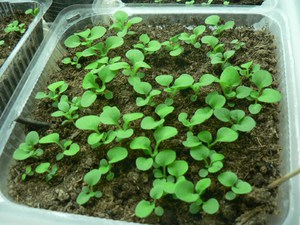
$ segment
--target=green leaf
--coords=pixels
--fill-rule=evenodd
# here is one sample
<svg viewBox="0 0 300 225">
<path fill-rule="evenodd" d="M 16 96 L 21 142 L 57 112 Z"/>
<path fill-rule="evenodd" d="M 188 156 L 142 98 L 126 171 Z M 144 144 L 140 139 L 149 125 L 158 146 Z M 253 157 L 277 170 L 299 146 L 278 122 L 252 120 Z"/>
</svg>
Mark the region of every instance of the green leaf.
<svg viewBox="0 0 300 225">
<path fill-rule="evenodd" d="M 226 102 L 226 98 L 222 95 L 218 94 L 219 93 L 215 91 L 210 93 L 206 96 L 205 101 L 208 105 L 209 105 L 214 109 L 218 109 L 223 107 L 224 106 Z"/>
<path fill-rule="evenodd" d="M 85 91 L 83 95 L 82 94 L 81 105 L 82 107 L 87 108 L 93 104 L 97 98 L 97 96 L 94 92 L 90 91 Z"/>
<path fill-rule="evenodd" d="M 232 172 L 228 171 L 221 173 L 218 177 L 219 182 L 226 187 L 232 187 L 238 180 L 238 178 L 236 174 Z"/>
<path fill-rule="evenodd" d="M 48 162 L 44 162 L 46 163 L 42 163 L 35 168 L 35 172 L 41 174 L 47 172 L 51 164 Z"/>
<path fill-rule="evenodd" d="M 59 143 L 59 134 L 57 133 L 54 133 L 47 135 L 43 137 L 39 140 L 39 143 L 43 144 L 52 143 Z"/>
<path fill-rule="evenodd" d="M 208 214 L 215 214 L 219 209 L 219 205 L 218 201 L 214 198 L 212 198 L 207 201 L 203 203 L 202 207 L 204 211 Z"/>
<path fill-rule="evenodd" d="M 219 23 L 220 19 L 220 17 L 216 15 L 212 15 L 208 17 L 205 19 L 205 24 L 209 25 L 213 25 L 215 26 Z"/>
<path fill-rule="evenodd" d="M 204 107 L 206 108 L 202 108 L 198 109 L 192 117 L 190 122 L 192 126 L 197 125 L 195 124 L 200 124 L 207 120 L 212 116 L 213 112 L 213 110 L 208 107 Z"/>
<path fill-rule="evenodd" d="M 148 47 L 145 48 L 146 51 L 153 52 L 157 51 L 161 48 L 161 44 L 157 41 L 155 40 L 153 40 L 148 43 Z"/>
<path fill-rule="evenodd" d="M 109 160 L 109 162 L 110 164 L 115 163 L 121 161 L 127 157 L 128 156 L 128 152 L 126 148 L 122 147 L 115 147 L 111 149 L 107 152 L 107 156 Z"/>
<path fill-rule="evenodd" d="M 249 107 L 248 108 L 251 114 L 257 114 L 261 111 L 262 107 L 262 105 L 257 103 L 258 104 L 253 104 L 249 105 Z"/>
<path fill-rule="evenodd" d="M 251 88 L 244 86 L 239 86 L 238 88 L 237 86 L 236 93 L 236 97 L 239 99 L 247 98 L 250 94 L 252 90 Z"/>
<path fill-rule="evenodd" d="M 220 81 L 221 85 L 223 83 L 230 86 L 230 87 L 234 87 L 239 85 L 241 81 L 240 78 L 240 76 L 236 68 L 232 66 L 228 66 L 230 67 L 225 68 L 220 77 Z"/>
<path fill-rule="evenodd" d="M 72 35 L 68 37 L 64 42 L 65 46 L 69 48 L 74 48 L 79 46 L 81 42 L 80 43 L 80 38 L 76 35 Z"/>
<path fill-rule="evenodd" d="M 155 129 L 160 126 L 164 123 L 164 119 L 158 120 L 160 121 L 156 121 L 150 116 L 148 116 L 144 118 L 141 123 L 141 128 L 145 130 L 150 130 Z"/>
<path fill-rule="evenodd" d="M 147 171 L 148 170 L 152 167 L 153 163 L 153 159 L 151 158 L 138 157 L 136 160 L 136 166 L 139 170 L 143 171 Z"/>
<path fill-rule="evenodd" d="M 157 216 L 162 216 L 164 213 L 164 209 L 161 207 L 159 206 L 155 208 L 155 211 L 154 211 Z"/>
<path fill-rule="evenodd" d="M 92 196 L 90 196 L 92 195 L 86 192 L 81 192 L 77 197 L 76 202 L 80 205 L 82 205 L 88 202 Z"/>
<path fill-rule="evenodd" d="M 225 199 L 230 201 L 236 198 L 237 196 L 234 192 L 230 191 L 228 191 L 225 195 Z"/>
<path fill-rule="evenodd" d="M 191 75 L 187 74 L 182 74 L 181 76 L 176 79 L 172 87 L 173 88 L 179 90 L 181 90 L 191 86 L 194 82 L 194 79 Z"/>
<path fill-rule="evenodd" d="M 173 80 L 173 76 L 169 75 L 160 75 L 155 78 L 156 82 L 162 86 L 169 87 L 169 86 L 172 82 Z"/>
<path fill-rule="evenodd" d="M 171 138 L 177 135 L 178 133 L 177 129 L 173 127 L 168 126 L 164 126 L 159 128 L 154 131 L 154 137 L 157 143 L 159 143 L 163 141 Z"/>
<path fill-rule="evenodd" d="M 75 155 L 79 152 L 80 148 L 78 144 L 74 143 L 70 146 L 69 150 L 64 151 L 63 154 L 67 156 L 73 156 Z"/>
<path fill-rule="evenodd" d="M 183 160 L 177 160 L 175 161 L 167 167 L 169 168 L 167 169 L 169 174 L 175 176 L 177 178 L 184 175 L 188 170 L 188 166 L 189 167 L 187 162 Z"/>
<path fill-rule="evenodd" d="M 258 101 L 266 103 L 275 103 L 280 101 L 282 97 L 281 93 L 279 91 L 269 88 L 267 88 L 263 90 L 262 94 L 258 97 Z"/>
<path fill-rule="evenodd" d="M 163 192 L 163 187 L 159 185 L 154 186 L 150 191 L 150 194 L 151 198 L 155 199 L 155 200 L 159 199 L 163 196 L 164 190 Z"/>
<path fill-rule="evenodd" d="M 272 83 L 272 76 L 268 71 L 264 70 L 257 70 L 252 76 L 252 81 L 258 88 L 260 90 L 271 85 Z"/>
<path fill-rule="evenodd" d="M 133 87 L 136 92 L 140 94 L 146 95 L 150 94 L 149 93 L 152 89 L 152 88 L 151 84 L 150 84 L 146 82 L 138 82 L 136 83 L 135 83 Z"/>
<path fill-rule="evenodd" d="M 219 42 L 219 41 L 216 37 L 212 36 L 205 36 L 201 38 L 201 42 L 205 44 L 209 44 L 213 49 Z"/>
<path fill-rule="evenodd" d="M 191 148 L 190 153 L 190 154 L 192 157 L 194 159 L 198 161 L 204 160 L 208 158 L 210 154 L 210 150 L 204 145 L 202 145 L 195 147 Z"/>
<path fill-rule="evenodd" d="M 142 113 L 127 113 L 129 114 L 125 114 L 123 117 L 124 123 L 128 126 L 129 123 L 135 120 L 137 120 L 143 117 L 145 115 Z"/>
<path fill-rule="evenodd" d="M 205 190 L 209 188 L 211 185 L 211 179 L 209 178 L 206 178 L 199 180 L 197 183 L 195 188 L 196 192 L 200 194 L 201 196 L 205 191 Z"/>
<path fill-rule="evenodd" d="M 87 139 L 88 144 L 94 146 L 92 145 L 99 144 L 99 142 L 103 139 L 104 135 L 104 133 L 99 134 L 97 133 L 93 133 L 88 136 L 88 141 Z"/>
<path fill-rule="evenodd" d="M 199 132 L 197 136 L 200 140 L 208 144 L 212 142 L 212 134 L 208 131 L 204 130 L 204 131 Z"/>
<path fill-rule="evenodd" d="M 165 167 L 169 165 L 175 161 L 176 157 L 176 152 L 172 150 L 165 150 L 161 151 L 157 154 L 155 158 L 155 162 L 160 166 Z"/>
<path fill-rule="evenodd" d="M 174 111 L 174 107 L 173 106 L 169 106 L 165 104 L 160 104 L 157 106 L 156 107 L 155 111 L 157 115 L 160 115 L 158 116 L 162 119 L 164 118 L 168 115 Z"/>
<path fill-rule="evenodd" d="M 216 77 L 210 74 L 204 74 L 199 80 L 200 85 L 203 86 L 207 86 L 213 83 L 216 79 Z"/>
<path fill-rule="evenodd" d="M 223 122 L 229 122 L 231 121 L 230 110 L 229 110 L 225 108 L 218 108 L 214 110 L 214 116 L 218 119 Z"/>
<path fill-rule="evenodd" d="M 143 200 L 141 201 L 137 204 L 137 205 L 135 209 L 135 215 L 140 218 L 144 218 L 150 215 L 153 211 L 155 207 L 155 204 L 153 203 L 149 203 L 151 202 Z"/>
<path fill-rule="evenodd" d="M 32 156 L 33 154 L 33 152 L 28 149 L 27 151 L 27 149 L 23 149 L 19 147 L 20 148 L 18 148 L 14 151 L 13 158 L 16 160 L 24 160 Z"/>
<path fill-rule="evenodd" d="M 119 125 L 119 120 L 121 116 L 121 114 L 119 110 L 116 106 L 110 107 L 111 106 L 106 106 L 103 108 L 103 112 L 101 113 L 99 118 L 100 118 L 101 123 L 109 125 Z"/>
<path fill-rule="evenodd" d="M 121 139 L 125 139 L 130 137 L 132 136 L 134 132 L 133 129 L 122 130 L 120 129 L 116 131 L 116 134 L 117 138 Z"/>
<path fill-rule="evenodd" d="M 75 126 L 79 129 L 84 130 L 90 130 L 98 132 L 98 128 L 101 121 L 99 117 L 94 115 L 87 115 L 89 116 L 84 116 L 80 118 L 75 122 Z"/>
<path fill-rule="evenodd" d="M 195 203 L 192 203 L 189 207 L 189 212 L 192 214 L 197 214 L 200 210 L 200 206 Z"/>
<path fill-rule="evenodd" d="M 234 124 L 232 127 L 232 129 L 244 132 L 248 132 L 252 130 L 256 125 L 256 123 L 254 119 L 251 117 L 247 116 L 241 120 L 238 124 Z"/>
<path fill-rule="evenodd" d="M 98 169 L 94 169 L 90 171 L 86 174 L 85 174 L 84 178 L 84 182 L 90 186 L 94 186 L 95 185 L 100 181 L 101 175 L 100 171 Z"/>
<path fill-rule="evenodd" d="M 91 29 L 91 33 L 90 36 L 92 36 L 88 39 L 93 40 L 98 39 L 102 37 L 106 32 L 106 29 L 104 27 L 100 26 L 96 26 Z"/>
<path fill-rule="evenodd" d="M 126 52 L 126 56 L 133 64 L 133 65 L 137 63 L 137 62 L 141 62 L 144 61 L 144 55 L 140 50 L 134 49 L 130 49 L 130 50 Z"/>
<path fill-rule="evenodd" d="M 123 45 L 124 41 L 123 38 L 116 36 L 111 36 L 107 38 L 105 42 L 106 44 L 107 49 L 109 50 L 117 48 Z"/>
<path fill-rule="evenodd" d="M 252 188 L 250 184 L 244 181 L 240 180 L 238 180 L 235 185 L 231 188 L 234 193 L 237 194 L 247 194 L 251 192 L 252 190 Z"/>
<path fill-rule="evenodd" d="M 211 163 L 210 167 L 208 168 L 208 172 L 211 173 L 215 173 L 220 171 L 223 167 L 223 163 L 220 161 L 216 161 L 218 162 Z"/>
<path fill-rule="evenodd" d="M 186 180 L 182 180 L 177 183 L 175 187 L 175 193 L 176 197 L 183 201 L 188 203 L 195 202 L 199 197 L 199 195 L 194 193 L 194 184 L 191 182 Z"/>
<path fill-rule="evenodd" d="M 215 142 L 233 142 L 237 140 L 238 138 L 238 133 L 232 129 L 230 128 L 225 127 L 221 127 L 217 132 L 217 136 Z"/>
<path fill-rule="evenodd" d="M 38 144 L 39 142 L 39 135 L 36 131 L 32 131 L 28 133 L 25 138 L 25 143 L 29 145 L 33 145 L 31 146 Z"/>
<path fill-rule="evenodd" d="M 136 137 L 130 144 L 130 148 L 134 150 L 138 149 L 139 150 L 146 150 L 151 151 L 151 143 L 149 138 L 142 136 L 138 137 Z"/>
</svg>

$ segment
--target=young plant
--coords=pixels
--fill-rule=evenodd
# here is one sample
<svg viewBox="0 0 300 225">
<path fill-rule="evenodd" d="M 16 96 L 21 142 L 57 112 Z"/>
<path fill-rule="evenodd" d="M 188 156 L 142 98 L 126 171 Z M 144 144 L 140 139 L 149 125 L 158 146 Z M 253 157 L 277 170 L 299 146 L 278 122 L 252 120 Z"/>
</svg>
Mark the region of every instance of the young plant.
<svg viewBox="0 0 300 225">
<path fill-rule="evenodd" d="M 129 79 L 130 84 L 132 85 L 134 89 L 137 93 L 145 96 L 145 98 L 139 97 L 136 98 L 136 105 L 140 107 L 148 105 L 151 106 L 155 106 L 156 104 L 153 100 L 154 97 L 161 94 L 161 92 L 160 90 L 152 89 L 152 85 L 150 83 L 141 81 L 140 78 L 136 77 L 133 79 Z"/>
<path fill-rule="evenodd" d="M 206 178 L 199 180 L 195 186 L 192 182 L 185 180 L 183 180 L 177 183 L 175 187 L 175 193 L 176 197 L 183 201 L 191 204 L 189 209 L 190 213 L 195 214 L 199 212 L 200 211 L 200 207 L 202 207 L 202 210 L 208 214 L 215 214 L 219 209 L 219 205 L 218 201 L 214 198 L 211 198 L 206 201 L 203 200 L 203 196 L 206 191 L 211 185 L 211 179 L 209 178 Z"/>
<path fill-rule="evenodd" d="M 145 55 L 150 54 L 152 54 L 160 50 L 161 48 L 161 43 L 159 41 L 155 40 L 150 40 L 149 36 L 146 34 L 141 34 L 139 38 L 139 43 L 132 46 L 137 49 L 141 49 Z"/>
<path fill-rule="evenodd" d="M 96 60 L 96 61 L 91 63 L 84 68 L 85 70 L 89 70 L 90 72 L 95 74 L 100 72 L 99 71 L 103 68 L 101 67 L 108 65 L 113 64 L 120 61 L 121 59 L 120 55 L 110 59 L 109 57 L 101 57 L 101 58 Z"/>
<path fill-rule="evenodd" d="M 28 176 L 33 176 L 34 175 L 34 171 L 32 170 L 31 166 L 27 166 L 25 169 L 25 171 L 22 175 L 22 180 L 25 181 Z"/>
<path fill-rule="evenodd" d="M 74 123 L 74 121 L 80 116 L 77 114 L 77 110 L 81 108 L 81 99 L 77 97 L 75 97 L 71 100 L 73 101 L 69 101 L 68 96 L 64 95 L 62 95 L 59 102 L 58 103 L 57 108 L 58 106 L 58 110 L 52 113 L 51 116 L 54 117 L 63 117 L 66 119 L 62 122 L 62 126 L 63 125 L 67 123 Z"/>
<path fill-rule="evenodd" d="M 78 119 L 75 123 L 75 125 L 78 129 L 83 130 L 94 131 L 88 137 L 87 141 L 89 145 L 91 145 L 92 148 L 96 148 L 102 145 L 103 144 L 108 144 L 112 142 L 115 139 L 116 135 L 114 131 L 102 132 L 99 130 L 99 126 L 101 122 L 100 118 L 99 116 L 91 115 L 87 115 L 89 116 L 84 116 Z"/>
<path fill-rule="evenodd" d="M 238 71 L 239 71 L 240 75 L 245 76 L 247 78 L 253 77 L 251 76 L 256 72 L 260 70 L 260 65 L 258 64 L 253 64 L 253 61 L 249 61 L 249 62 L 243 64 L 239 67 L 237 67 Z"/>
<path fill-rule="evenodd" d="M 64 42 L 64 45 L 69 48 L 75 48 L 81 45 L 82 46 L 84 46 L 91 47 L 92 43 L 96 40 L 99 39 L 105 35 L 106 31 L 106 30 L 104 27 L 100 26 L 96 26 L 91 29 L 87 29 L 84 31 L 77 33 L 75 33 L 67 38 Z"/>
<path fill-rule="evenodd" d="M 37 99 L 43 99 L 47 98 L 53 101 L 53 106 L 56 107 L 58 106 L 58 100 L 60 95 L 67 90 L 69 84 L 64 81 L 59 81 L 54 83 L 53 83 L 48 86 L 49 93 L 48 94 L 44 92 L 38 92 L 35 97 Z"/>
<path fill-rule="evenodd" d="M 237 50 L 238 50 L 242 48 L 242 47 L 246 45 L 246 43 L 244 42 L 239 41 L 238 39 L 235 39 L 230 42 L 234 47 L 236 51 Z"/>
<path fill-rule="evenodd" d="M 173 106 L 169 106 L 165 104 L 159 104 L 155 109 L 156 114 L 160 117 L 160 120 L 156 121 L 155 120 L 153 117 L 149 116 L 144 117 L 141 123 L 141 128 L 146 130 L 150 130 L 155 129 L 158 127 L 161 127 L 165 121 L 164 117 L 165 118 L 168 115 L 173 112 L 174 108 Z"/>
<path fill-rule="evenodd" d="M 248 116 L 246 116 L 245 112 L 242 110 L 231 110 L 231 111 L 225 108 L 219 108 L 214 110 L 214 114 L 216 118 L 223 122 L 231 123 L 233 125 L 230 127 L 234 130 L 244 132 L 249 132 L 256 126 L 256 122 L 255 121 L 252 117 Z"/>
<path fill-rule="evenodd" d="M 37 158 L 41 156 L 44 152 L 41 148 L 37 148 L 36 146 L 39 142 L 39 136 L 37 132 L 36 131 L 32 131 L 28 133 L 25 138 L 25 142 L 21 143 L 18 148 L 14 151 L 13 156 L 14 159 L 17 160 L 24 160 L 30 158 Z"/>
<path fill-rule="evenodd" d="M 203 34 L 205 32 L 206 28 L 205 26 L 201 25 L 196 27 L 193 29 L 193 34 L 189 35 L 190 34 L 186 33 L 185 32 L 180 34 L 179 39 L 180 40 L 184 41 L 186 44 L 190 44 L 194 46 L 196 48 L 200 48 L 201 46 L 200 42 L 198 40 L 199 36 Z"/>
<path fill-rule="evenodd" d="M 34 17 L 35 17 L 39 14 L 40 10 L 38 7 L 37 8 L 31 9 L 26 10 L 25 13 L 26 15 L 30 15 L 29 14 L 33 16 Z"/>
<path fill-rule="evenodd" d="M 204 74 L 204 75 L 200 77 L 199 81 L 193 84 L 191 87 L 193 90 L 195 94 L 194 93 L 191 97 L 191 101 L 195 102 L 197 99 L 199 94 L 202 87 L 208 86 L 214 82 L 218 80 L 216 77 L 210 74 Z"/>
<path fill-rule="evenodd" d="M 125 62 L 118 62 L 110 65 L 109 68 L 114 71 L 117 71 L 123 69 L 122 73 L 127 76 L 133 77 L 137 76 L 141 78 L 144 77 L 144 74 L 139 72 L 138 73 L 139 69 L 144 68 L 150 68 L 152 67 L 145 62 L 144 61 L 144 54 L 139 50 L 135 49 L 131 49 L 125 53 L 127 58 L 130 62 L 130 64 L 129 64 Z"/>
<path fill-rule="evenodd" d="M 224 95 L 227 99 L 231 99 L 236 97 L 236 90 L 235 92 L 234 88 L 240 85 L 241 81 L 240 75 L 235 67 L 230 66 L 230 67 L 225 68 L 222 73 L 218 82 L 219 82 L 222 89 Z"/>
<path fill-rule="evenodd" d="M 245 86 L 239 86 L 236 91 L 236 96 L 239 100 L 240 99 L 246 98 L 251 101 L 255 102 L 248 107 L 248 108 L 251 114 L 256 114 L 260 112 L 262 108 L 262 105 L 258 102 L 267 103 L 275 103 L 280 101 L 282 97 L 280 92 L 274 89 L 268 87 L 272 84 L 273 81 L 272 76 L 268 71 L 264 70 L 257 70 L 251 77 L 251 79 L 252 83 L 256 86 L 256 90 Z"/>
<path fill-rule="evenodd" d="M 179 55 L 184 52 L 184 48 L 180 45 L 179 35 L 180 36 L 179 34 L 175 36 L 170 38 L 169 40 L 162 43 L 161 44 L 161 45 L 166 47 L 165 48 L 168 52 L 169 50 L 169 54 L 174 57 Z"/>
<path fill-rule="evenodd" d="M 75 65 L 76 69 L 81 69 L 82 66 L 80 62 L 79 63 L 80 58 L 84 55 L 83 54 L 82 52 L 76 52 L 74 57 L 73 58 L 67 57 L 62 60 L 62 63 L 66 65 L 71 64 L 71 65 Z"/>
<path fill-rule="evenodd" d="M 231 191 L 229 191 L 225 194 L 225 198 L 228 200 L 232 200 L 236 198 L 238 195 L 247 194 L 251 192 L 252 190 L 252 186 L 248 183 L 238 178 L 236 174 L 232 172 L 228 171 L 222 173 L 218 176 L 218 180 L 223 186 L 231 188 Z"/>
<path fill-rule="evenodd" d="M 60 138 L 58 133 L 52 133 L 41 138 L 39 141 L 40 144 L 51 144 L 53 143 L 57 145 L 63 152 L 57 154 L 56 156 L 56 160 L 58 161 L 64 158 L 64 156 L 73 156 L 77 154 L 79 152 L 80 148 L 78 144 L 74 143 L 73 144 L 71 140 L 64 140 L 60 141 Z"/>
<path fill-rule="evenodd" d="M 232 29 L 234 26 L 234 21 L 228 21 L 224 24 L 219 24 L 220 20 L 220 17 L 217 15 L 211 15 L 205 19 L 205 24 L 213 26 L 213 34 L 215 35 L 219 35 L 226 30 Z"/>
<path fill-rule="evenodd" d="M 35 168 L 35 172 L 39 174 L 43 174 L 46 173 L 46 174 L 45 178 L 47 182 L 51 180 L 54 176 L 56 176 L 57 171 L 58 169 L 57 165 L 54 165 L 50 166 L 52 165 L 48 162 L 44 162 L 46 163 L 42 163 Z"/>
<path fill-rule="evenodd" d="M 17 20 L 13 21 L 12 23 L 8 24 L 6 28 L 4 29 L 5 33 L 14 33 L 14 32 L 22 34 L 25 33 L 26 29 L 25 28 L 25 24 L 23 23 L 19 23 L 19 21 Z"/>
<path fill-rule="evenodd" d="M 123 11 L 117 11 L 114 15 L 114 20 L 113 24 L 109 27 L 109 30 L 113 29 L 117 34 L 119 37 L 123 37 L 127 34 L 131 35 L 135 33 L 136 32 L 130 31 L 129 32 L 129 28 L 133 25 L 141 22 L 143 18 L 139 17 L 134 17 L 130 19 L 127 13 Z"/>
</svg>

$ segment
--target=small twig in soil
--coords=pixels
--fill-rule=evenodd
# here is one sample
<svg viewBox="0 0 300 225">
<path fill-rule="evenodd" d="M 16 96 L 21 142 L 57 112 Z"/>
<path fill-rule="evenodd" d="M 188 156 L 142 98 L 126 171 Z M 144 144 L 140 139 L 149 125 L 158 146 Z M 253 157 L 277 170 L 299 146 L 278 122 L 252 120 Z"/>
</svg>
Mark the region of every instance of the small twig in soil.
<svg viewBox="0 0 300 225">
<path fill-rule="evenodd" d="M 289 173 L 274 181 L 266 187 L 269 189 L 275 188 L 276 187 L 280 185 L 289 179 L 299 174 L 300 172 L 300 168 L 298 168 L 298 169 L 290 173 Z"/>
<path fill-rule="evenodd" d="M 46 122 L 37 121 L 30 119 L 22 117 L 18 117 L 15 121 L 22 124 L 29 126 L 36 127 L 34 128 L 39 128 L 44 127 L 42 128 L 47 128 L 51 127 L 51 124 Z"/>
</svg>

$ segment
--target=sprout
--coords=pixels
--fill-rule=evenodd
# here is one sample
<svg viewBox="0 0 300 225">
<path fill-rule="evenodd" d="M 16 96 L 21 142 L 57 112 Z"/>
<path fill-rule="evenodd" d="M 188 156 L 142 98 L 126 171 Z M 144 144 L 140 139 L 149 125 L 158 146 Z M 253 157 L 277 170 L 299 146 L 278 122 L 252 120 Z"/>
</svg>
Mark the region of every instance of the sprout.
<svg viewBox="0 0 300 225">
<path fill-rule="evenodd" d="M 238 39 L 235 39 L 230 42 L 233 46 L 234 45 L 235 50 L 239 50 L 240 49 L 247 44 L 244 42 L 239 41 Z"/>
<path fill-rule="evenodd" d="M 25 28 L 25 24 L 23 23 L 19 23 L 19 21 L 17 20 L 13 21 L 12 23 L 8 24 L 6 28 L 4 29 L 5 33 L 12 33 L 14 32 L 22 34 L 25 33 L 26 29 Z"/>
<path fill-rule="evenodd" d="M 37 8 L 31 9 L 26 10 L 25 13 L 26 15 L 30 15 L 29 14 L 33 16 L 34 17 L 35 17 L 39 14 L 40 10 L 38 7 Z"/>
<path fill-rule="evenodd" d="M 175 36 L 170 38 L 169 40 L 162 43 L 161 44 L 161 45 L 166 47 L 165 48 L 168 52 L 169 50 L 169 54 L 174 57 L 179 55 L 184 52 L 184 48 L 180 45 L 179 40 L 180 34 L 179 34 Z"/>
<path fill-rule="evenodd" d="M 220 18 L 218 15 L 213 15 L 208 17 L 205 20 L 205 24 L 214 26 L 213 27 L 213 34 L 215 35 L 219 35 L 226 30 L 228 30 L 234 27 L 234 21 L 229 21 L 224 24 L 220 25 L 219 26 Z"/>
<path fill-rule="evenodd" d="M 193 102 L 197 100 L 198 96 L 199 93 L 202 87 L 207 86 L 218 80 L 216 77 L 210 74 L 204 74 L 204 75 L 200 77 L 199 82 L 193 84 L 191 87 L 195 93 L 195 94 L 191 96 L 191 99 Z"/>
<path fill-rule="evenodd" d="M 54 165 L 50 166 L 52 165 L 48 162 L 44 162 L 46 163 L 42 163 L 35 168 L 35 172 L 39 174 L 43 174 L 46 173 L 46 174 L 45 178 L 47 182 L 51 180 L 54 176 L 56 176 L 57 171 L 58 169 L 57 165 Z"/>
<path fill-rule="evenodd" d="M 193 30 L 193 34 L 189 35 L 188 33 L 181 33 L 179 37 L 179 40 L 181 40 L 185 42 L 187 44 L 191 44 L 196 48 L 200 48 L 201 46 L 200 42 L 197 40 L 200 35 L 203 34 L 206 28 L 205 26 L 201 25 L 196 27 Z"/>
<path fill-rule="evenodd" d="M 150 40 L 149 36 L 146 34 L 141 34 L 139 38 L 139 43 L 132 46 L 135 48 L 142 49 L 144 54 L 152 54 L 160 50 L 161 48 L 161 43 L 159 41 L 155 40 Z"/>
<path fill-rule="evenodd" d="M 34 171 L 32 170 L 31 166 L 27 166 L 25 169 L 25 171 L 22 175 L 22 180 L 25 181 L 28 176 L 33 176 L 34 175 Z"/>
<path fill-rule="evenodd" d="M 76 69 L 81 69 L 82 66 L 79 62 L 80 58 L 84 55 L 83 54 L 82 52 L 76 52 L 74 57 L 73 58 L 67 57 L 62 60 L 62 63 L 67 65 L 68 64 L 75 65 Z"/>
<path fill-rule="evenodd" d="M 220 84 L 225 97 L 228 99 L 231 99 L 235 97 L 236 96 L 236 92 L 234 90 L 235 87 L 239 86 L 241 82 L 240 75 L 239 76 L 237 69 L 231 66 L 224 69 L 224 70 L 221 75 L 219 81 Z"/>
</svg>

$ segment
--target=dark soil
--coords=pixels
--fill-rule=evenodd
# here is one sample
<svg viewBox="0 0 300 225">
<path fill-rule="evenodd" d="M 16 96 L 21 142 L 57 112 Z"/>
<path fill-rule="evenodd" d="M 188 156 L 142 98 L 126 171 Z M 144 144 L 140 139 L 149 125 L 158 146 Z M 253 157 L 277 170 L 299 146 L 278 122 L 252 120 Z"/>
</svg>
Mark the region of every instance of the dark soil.
<svg viewBox="0 0 300 225">
<path fill-rule="evenodd" d="M 261 5 L 263 1 L 264 0 L 229 0 L 231 6 L 232 5 Z M 123 3 L 155 3 L 155 0 L 122 0 Z M 179 2 L 178 2 L 175 0 L 162 0 L 161 3 L 181 3 L 190 2 L 190 0 L 182 0 Z M 207 2 L 209 1 L 205 0 L 195 0 L 194 4 L 208 3 Z M 224 0 L 215 0 L 211 3 L 214 4 L 223 4 Z"/>
<path fill-rule="evenodd" d="M 228 201 L 224 199 L 225 190 L 211 174 L 213 185 L 204 197 L 214 196 L 220 203 L 220 209 L 218 213 L 212 216 L 202 212 L 192 216 L 188 211 L 189 205 L 167 196 L 158 202 L 165 210 L 165 214 L 160 218 L 153 215 L 145 219 L 138 219 L 134 214 L 135 205 L 142 199 L 150 200 L 149 193 L 154 178 L 151 172 L 146 173 L 137 170 L 135 166 L 136 151 L 130 151 L 129 143 L 135 136 L 146 135 L 151 139 L 153 132 L 141 130 L 140 125 L 140 120 L 132 124 L 135 131 L 134 137 L 117 144 L 109 145 L 104 145 L 93 151 L 86 142 L 86 138 L 89 132 L 80 132 L 71 124 L 60 126 L 61 119 L 51 118 L 50 114 L 55 110 L 49 101 L 37 101 L 37 108 L 33 113 L 34 120 L 50 122 L 51 129 L 38 129 L 40 136 L 59 131 L 61 138 L 71 138 L 81 146 L 81 151 L 74 157 L 65 157 L 62 161 L 56 162 L 55 155 L 60 151 L 54 145 L 42 146 L 46 152 L 40 160 L 32 159 L 23 162 L 19 162 L 11 168 L 8 184 L 9 195 L 17 202 L 34 207 L 119 220 L 131 221 L 154 224 L 186 225 L 199 224 L 205 225 L 210 224 L 222 225 L 235 224 L 265 224 L 269 214 L 277 214 L 277 190 L 267 190 L 266 186 L 279 176 L 279 157 L 281 149 L 278 143 L 278 116 L 279 110 L 276 104 L 265 104 L 262 113 L 253 117 L 258 125 L 249 133 L 240 133 L 238 141 L 231 143 L 225 143 L 216 145 L 214 150 L 225 155 L 223 171 L 230 170 L 237 173 L 238 177 L 250 183 L 254 188 L 253 192 L 247 195 L 242 195 L 233 201 Z M 152 68 L 144 71 L 146 75 L 145 79 L 152 84 L 154 88 L 159 88 L 154 79 L 159 74 L 171 74 L 177 77 L 181 74 L 187 73 L 193 76 L 197 81 L 204 73 L 211 73 L 219 77 L 221 71 L 219 66 L 212 66 L 206 54 L 209 48 L 203 45 L 199 50 L 188 45 L 184 45 L 185 51 L 181 56 L 171 57 L 163 50 L 156 54 L 146 56 L 145 60 Z M 274 87 L 277 87 L 276 74 L 276 61 L 273 42 L 273 36 L 269 34 L 267 30 L 255 31 L 250 27 L 241 27 L 224 32 L 219 39 L 228 49 L 233 47 L 229 44 L 234 38 L 247 43 L 236 54 L 230 62 L 234 65 L 240 65 L 251 60 L 259 64 L 274 75 Z M 197 108 L 204 106 L 204 97 L 212 91 L 213 85 L 208 88 L 204 88 L 199 99 L 193 104 L 189 99 L 190 91 L 184 91 L 178 94 L 174 104 L 175 110 L 173 115 L 167 117 L 165 124 L 176 127 L 179 132 L 177 136 L 171 140 L 163 142 L 160 149 L 168 148 L 173 149 L 177 152 L 177 158 L 186 160 L 189 164 L 189 170 L 186 177 L 195 183 L 199 178 L 198 174 L 199 168 L 203 167 L 203 162 L 196 162 L 190 157 L 188 149 L 181 144 L 186 138 L 187 129 L 177 121 L 177 117 L 180 112 L 185 111 L 190 115 L 195 112 Z M 128 158 L 114 166 L 115 178 L 109 182 L 103 179 L 96 188 L 103 191 L 103 198 L 90 200 L 86 205 L 80 206 L 76 203 L 76 199 L 82 188 L 84 174 L 94 168 L 98 168 L 99 162 L 113 145 L 123 146 L 127 148 L 130 152 Z M 114 93 L 114 97 L 111 101 L 100 97 L 90 109 L 80 111 L 80 116 L 92 114 L 99 115 L 105 105 L 116 106 L 120 109 L 121 113 L 138 112 L 155 116 L 153 108 L 149 107 L 138 108 L 135 103 L 136 95 L 124 76 L 120 74 L 106 87 Z M 163 27 L 145 25 L 141 24 L 134 27 L 138 34 L 125 37 L 125 46 L 110 53 L 110 57 L 124 54 L 136 41 L 141 33 L 148 33 L 150 37 L 163 41 L 176 34 L 186 30 L 182 24 L 174 24 Z M 71 66 L 60 65 L 62 70 L 58 73 L 50 74 L 50 82 L 61 80 L 67 81 L 70 86 L 66 94 L 70 96 L 78 96 L 83 93 L 81 83 L 86 71 L 79 71 Z M 34 167 L 41 162 L 50 162 L 59 166 L 58 175 L 47 184 L 42 175 L 30 177 L 25 181 L 20 180 L 26 166 L 30 165 Z M 214 135 L 219 126 L 229 126 L 212 118 L 203 124 L 194 128 L 194 135 L 204 129 L 209 129 Z M 243 101 L 237 101 L 237 108 L 246 110 L 250 102 Z M 166 95 L 156 99 L 157 102 L 162 102 Z M 100 127 L 105 130 L 112 129 L 106 126 Z M 83 67 L 89 63 L 82 61 Z"/>
<path fill-rule="evenodd" d="M 15 19 L 19 21 L 19 23 L 24 23 L 25 25 L 26 31 L 33 18 L 31 15 L 27 15 L 23 12 L 17 10 L 13 16 L 9 16 L 3 17 L 1 18 L 0 29 L 0 40 L 4 40 L 4 44 L 0 46 L 0 69 L 10 54 L 22 37 L 23 34 L 19 33 L 21 32 L 15 32 L 5 33 L 4 29 L 6 28 L 8 24 L 12 23 Z"/>
</svg>

